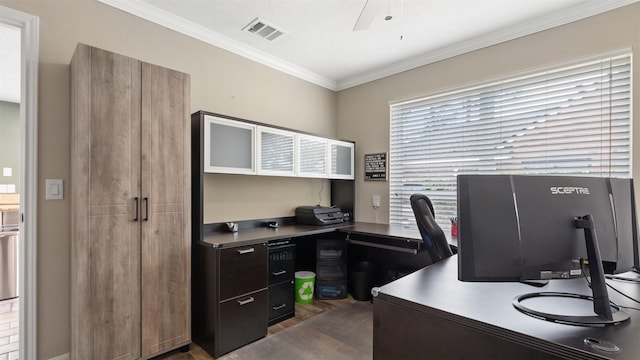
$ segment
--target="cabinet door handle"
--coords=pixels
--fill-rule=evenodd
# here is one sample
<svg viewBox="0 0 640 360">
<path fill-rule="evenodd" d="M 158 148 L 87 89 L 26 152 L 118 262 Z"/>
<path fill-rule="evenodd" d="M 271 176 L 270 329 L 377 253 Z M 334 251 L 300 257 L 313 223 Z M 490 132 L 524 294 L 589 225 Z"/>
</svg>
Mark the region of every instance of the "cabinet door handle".
<svg viewBox="0 0 640 360">
<path fill-rule="evenodd" d="M 249 248 L 247 249 L 242 249 L 238 250 L 238 254 L 242 255 L 252 253 L 256 250 L 253 248 Z"/>
<path fill-rule="evenodd" d="M 282 309 L 286 307 L 286 304 L 282 304 L 280 305 L 274 306 L 273 305 L 272 310 L 278 310 Z"/>
<path fill-rule="evenodd" d="M 285 274 L 288 271 L 284 270 L 280 270 L 282 271 L 274 272 L 273 271 L 272 275 L 277 276 Z"/>
<path fill-rule="evenodd" d="M 135 204 L 135 210 L 134 208 L 135 214 L 135 218 L 133 220 L 137 222 L 138 220 L 139 222 L 139 198 L 137 197 L 134 198 Z"/>
<path fill-rule="evenodd" d="M 250 297 L 244 300 L 238 300 L 238 305 L 242 306 L 253 302 L 256 300 L 252 297 Z"/>
<path fill-rule="evenodd" d="M 144 198 L 145 204 L 145 216 L 144 221 L 148 221 L 149 219 L 149 198 L 147 197 Z"/>
</svg>

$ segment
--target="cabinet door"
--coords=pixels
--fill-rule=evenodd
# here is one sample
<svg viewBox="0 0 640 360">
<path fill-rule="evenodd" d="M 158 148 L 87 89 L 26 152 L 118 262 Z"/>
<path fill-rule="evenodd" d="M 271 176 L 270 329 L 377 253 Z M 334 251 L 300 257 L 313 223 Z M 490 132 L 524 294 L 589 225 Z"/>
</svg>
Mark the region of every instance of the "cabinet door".
<svg viewBox="0 0 640 360">
<path fill-rule="evenodd" d="M 205 115 L 204 138 L 204 171 L 210 173 L 256 174 L 255 159 L 255 141 L 256 125 Z"/>
<path fill-rule="evenodd" d="M 354 180 L 354 144 L 350 142 L 331 140 L 329 142 L 330 172 L 330 178 L 335 179 L 345 179 Z"/>
<path fill-rule="evenodd" d="M 136 359 L 140 357 L 140 303 L 139 294 L 140 274 L 139 222 L 135 220 L 137 215 L 134 198 L 139 198 L 140 94 L 140 62 L 126 57 L 79 44 L 71 63 L 72 112 L 72 184 L 71 191 L 72 213 L 71 272 L 72 332 L 71 357 L 75 359 Z"/>
<path fill-rule="evenodd" d="M 296 135 L 292 132 L 261 126 L 257 126 L 257 158 L 258 162 L 257 171 L 258 175 L 295 176 L 295 151 Z"/>
<path fill-rule="evenodd" d="M 191 243 L 190 204 L 190 168 L 189 75 L 150 64 L 142 63 L 142 137 L 141 262 L 142 355 L 146 357 L 184 345 L 190 341 L 190 268 Z"/>
<path fill-rule="evenodd" d="M 328 139 L 314 136 L 299 134 L 298 137 L 298 176 L 305 177 L 328 178 Z"/>
</svg>

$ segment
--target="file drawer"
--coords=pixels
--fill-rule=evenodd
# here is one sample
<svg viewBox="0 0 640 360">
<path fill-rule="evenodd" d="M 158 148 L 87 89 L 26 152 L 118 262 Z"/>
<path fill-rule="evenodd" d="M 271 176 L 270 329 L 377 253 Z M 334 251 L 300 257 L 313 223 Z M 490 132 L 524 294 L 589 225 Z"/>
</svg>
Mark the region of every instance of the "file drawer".
<svg viewBox="0 0 640 360">
<path fill-rule="evenodd" d="M 293 317 L 295 314 L 294 280 L 289 280 L 276 285 L 271 285 L 269 288 L 269 325 L 272 325 L 287 318 Z"/>
<path fill-rule="evenodd" d="M 265 315 L 265 310 L 267 306 L 267 289 L 255 292 L 224 301 L 220 303 L 218 338 L 218 343 L 215 356 L 219 356 L 249 343 L 267 335 L 267 318 Z"/>
<path fill-rule="evenodd" d="M 267 248 L 266 243 L 255 244 L 255 245 L 233 248 L 223 249 L 219 251 L 219 270 L 220 282 L 219 286 L 220 296 L 220 300 L 222 301 L 268 287 L 267 272 L 268 272 L 267 257 Z"/>
<path fill-rule="evenodd" d="M 285 281 L 294 279 L 295 267 L 295 244 L 289 244 L 287 245 L 274 247 L 270 247 L 268 252 L 269 254 L 269 284 L 276 284 Z"/>
</svg>

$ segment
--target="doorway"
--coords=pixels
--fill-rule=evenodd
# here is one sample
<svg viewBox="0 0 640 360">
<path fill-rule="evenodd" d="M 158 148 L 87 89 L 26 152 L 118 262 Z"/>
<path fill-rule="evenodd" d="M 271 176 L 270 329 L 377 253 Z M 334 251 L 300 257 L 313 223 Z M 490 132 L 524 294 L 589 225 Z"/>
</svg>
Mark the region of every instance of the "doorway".
<svg viewBox="0 0 640 360">
<path fill-rule="evenodd" d="M 14 359 L 19 358 L 19 276 L 18 267 L 20 234 L 19 229 L 19 205 L 20 145 L 20 79 L 19 75 L 20 43 L 20 29 L 0 24 L 0 359 Z"/>
<path fill-rule="evenodd" d="M 18 355 L 10 351 L 9 359 L 16 355 L 21 359 L 33 359 L 37 357 L 36 344 L 36 290 L 37 286 L 36 275 L 36 266 L 37 194 L 37 100 L 38 40 L 39 22 L 37 17 L 0 5 L 0 26 L 10 33 L 19 33 L 19 50 L 12 50 L 13 54 L 18 51 L 18 70 L 9 70 L 19 72 L 18 88 L 18 95 L 14 95 L 12 101 L 4 102 L 17 104 L 18 120 L 18 143 L 11 152 L 10 158 L 15 159 L 15 147 L 17 147 L 18 162 L 5 165 L 0 164 L 0 176 L 4 179 L 0 183 L 0 195 L 7 195 L 3 202 L 11 202 L 9 210 L 15 210 L 18 237 L 17 244 L 17 282 L 15 292 L 17 297 L 18 319 Z M 0 56 L 0 67 L 9 65 L 2 62 Z M 0 41 L 4 41 L 4 37 L 0 37 Z M 9 296 L 14 293 L 8 292 Z M 12 211 L 10 217 L 14 216 Z"/>
</svg>

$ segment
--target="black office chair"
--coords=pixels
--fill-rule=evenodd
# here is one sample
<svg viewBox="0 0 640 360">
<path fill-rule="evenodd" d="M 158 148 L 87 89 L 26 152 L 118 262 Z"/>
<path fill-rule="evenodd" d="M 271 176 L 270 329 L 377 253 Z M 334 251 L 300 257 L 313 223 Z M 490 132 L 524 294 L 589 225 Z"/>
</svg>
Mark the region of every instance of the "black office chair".
<svg viewBox="0 0 640 360">
<path fill-rule="evenodd" d="M 428 197 L 422 194 L 414 194 L 410 196 L 410 201 L 416 220 L 417 225 L 426 248 L 430 255 L 433 263 L 454 255 L 449 245 L 446 237 L 443 231 L 436 222 L 434 217 L 435 213 L 431 202 Z"/>
</svg>

